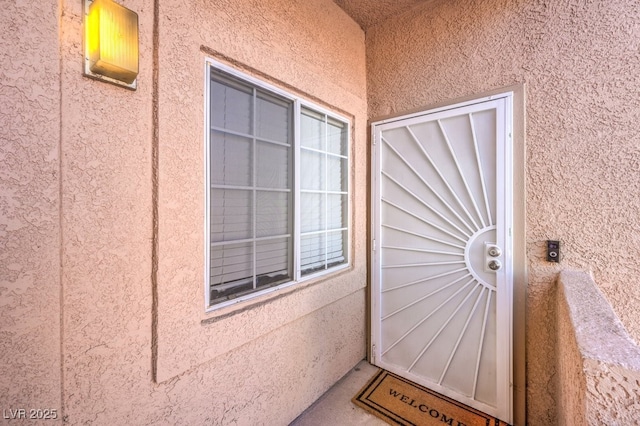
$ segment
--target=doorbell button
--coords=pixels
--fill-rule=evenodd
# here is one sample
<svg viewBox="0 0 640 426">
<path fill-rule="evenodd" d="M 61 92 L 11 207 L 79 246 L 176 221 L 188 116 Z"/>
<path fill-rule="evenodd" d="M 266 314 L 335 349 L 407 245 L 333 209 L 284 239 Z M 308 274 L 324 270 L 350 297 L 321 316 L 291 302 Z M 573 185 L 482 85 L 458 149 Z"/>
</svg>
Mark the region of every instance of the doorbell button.
<svg viewBox="0 0 640 426">
<path fill-rule="evenodd" d="M 558 263 L 559 262 L 560 254 L 560 241 L 554 240 L 547 240 L 547 261 L 552 262 Z"/>
</svg>

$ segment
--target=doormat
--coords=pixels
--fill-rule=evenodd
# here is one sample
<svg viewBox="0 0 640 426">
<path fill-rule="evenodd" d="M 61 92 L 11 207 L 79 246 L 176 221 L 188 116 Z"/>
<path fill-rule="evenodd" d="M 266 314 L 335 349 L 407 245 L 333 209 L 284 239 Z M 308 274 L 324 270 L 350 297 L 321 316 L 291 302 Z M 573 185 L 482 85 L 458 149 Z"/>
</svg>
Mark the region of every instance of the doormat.
<svg viewBox="0 0 640 426">
<path fill-rule="evenodd" d="M 448 426 L 508 426 L 508 424 L 495 418 L 405 379 L 387 371 L 381 369 L 369 382 L 352 400 L 354 404 L 362 408 L 393 425 L 418 426 Z"/>
</svg>

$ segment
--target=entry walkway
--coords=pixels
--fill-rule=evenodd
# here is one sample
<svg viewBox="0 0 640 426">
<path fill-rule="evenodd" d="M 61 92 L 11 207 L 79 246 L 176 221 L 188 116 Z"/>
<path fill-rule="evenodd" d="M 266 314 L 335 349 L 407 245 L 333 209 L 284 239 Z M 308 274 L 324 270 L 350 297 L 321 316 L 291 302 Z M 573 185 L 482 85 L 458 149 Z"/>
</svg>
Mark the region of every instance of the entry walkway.
<svg viewBox="0 0 640 426">
<path fill-rule="evenodd" d="M 311 406 L 289 425 L 292 426 L 333 426 L 338 425 L 361 426 L 388 426 L 387 423 L 353 404 L 351 400 L 356 394 L 373 376 L 377 372 L 378 368 L 363 360 L 323 395 Z"/>
</svg>

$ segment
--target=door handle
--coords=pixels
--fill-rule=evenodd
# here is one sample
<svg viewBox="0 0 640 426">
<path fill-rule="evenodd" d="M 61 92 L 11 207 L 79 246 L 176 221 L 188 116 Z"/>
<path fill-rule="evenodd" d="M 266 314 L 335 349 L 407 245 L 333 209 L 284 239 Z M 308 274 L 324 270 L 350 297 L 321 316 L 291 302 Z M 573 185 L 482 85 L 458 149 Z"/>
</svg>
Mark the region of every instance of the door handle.
<svg viewBox="0 0 640 426">
<path fill-rule="evenodd" d="M 500 261 L 496 260 L 492 260 L 488 263 L 488 267 L 492 270 L 495 271 L 499 270 L 502 266 Z"/>
</svg>

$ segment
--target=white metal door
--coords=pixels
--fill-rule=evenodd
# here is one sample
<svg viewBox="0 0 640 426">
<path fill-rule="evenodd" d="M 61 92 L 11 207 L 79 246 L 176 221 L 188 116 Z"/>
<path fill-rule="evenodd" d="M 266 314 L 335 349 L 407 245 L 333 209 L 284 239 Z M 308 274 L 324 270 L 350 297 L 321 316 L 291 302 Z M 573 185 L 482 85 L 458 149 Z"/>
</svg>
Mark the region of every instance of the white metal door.
<svg viewBox="0 0 640 426">
<path fill-rule="evenodd" d="M 461 104 L 373 123 L 372 178 L 373 241 L 372 266 L 372 362 L 377 365 L 507 422 L 512 421 L 512 205 L 512 94 L 508 93 Z"/>
</svg>

